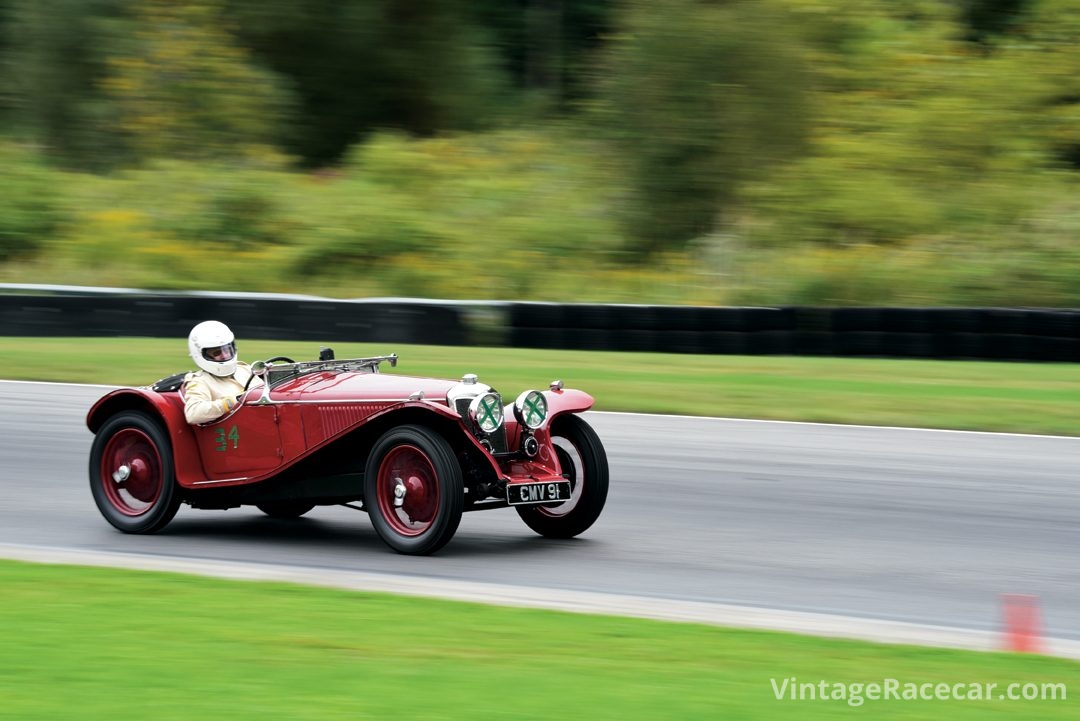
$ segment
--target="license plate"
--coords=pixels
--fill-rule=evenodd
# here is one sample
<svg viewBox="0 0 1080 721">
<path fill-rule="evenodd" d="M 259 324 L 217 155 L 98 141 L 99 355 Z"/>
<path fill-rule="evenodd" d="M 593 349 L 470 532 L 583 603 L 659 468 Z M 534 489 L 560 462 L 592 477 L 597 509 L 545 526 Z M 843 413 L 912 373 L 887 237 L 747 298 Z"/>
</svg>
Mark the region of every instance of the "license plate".
<svg viewBox="0 0 1080 721">
<path fill-rule="evenodd" d="M 510 505 L 556 503 L 570 500 L 572 491 L 570 481 L 553 481 L 549 482 L 507 484 L 507 500 Z"/>
</svg>

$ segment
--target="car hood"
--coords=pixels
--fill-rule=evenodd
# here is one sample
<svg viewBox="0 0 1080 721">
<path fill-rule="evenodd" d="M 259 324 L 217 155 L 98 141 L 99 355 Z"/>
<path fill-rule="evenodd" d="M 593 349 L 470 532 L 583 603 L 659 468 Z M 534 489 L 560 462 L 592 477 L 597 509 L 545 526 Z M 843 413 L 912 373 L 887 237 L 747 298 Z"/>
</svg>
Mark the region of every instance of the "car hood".
<svg viewBox="0 0 1080 721">
<path fill-rule="evenodd" d="M 420 390 L 426 399 L 445 403 L 447 391 L 456 385 L 456 381 L 378 373 L 326 372 L 303 376 L 293 381 L 287 381 L 274 389 L 273 396 L 282 400 L 326 401 L 389 400 L 405 400 Z"/>
</svg>

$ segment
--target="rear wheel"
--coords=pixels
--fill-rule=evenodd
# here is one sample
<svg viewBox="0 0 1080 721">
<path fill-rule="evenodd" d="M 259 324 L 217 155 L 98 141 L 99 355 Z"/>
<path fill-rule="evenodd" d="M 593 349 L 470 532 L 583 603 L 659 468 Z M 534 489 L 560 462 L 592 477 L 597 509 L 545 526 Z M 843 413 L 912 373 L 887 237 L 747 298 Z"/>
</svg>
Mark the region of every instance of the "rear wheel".
<svg viewBox="0 0 1080 721">
<path fill-rule="evenodd" d="M 313 509 L 315 504 L 303 501 L 274 501 L 258 504 L 256 507 L 269 517 L 277 519 L 294 519 L 299 518 Z"/>
<path fill-rule="evenodd" d="M 116 528 L 127 533 L 153 533 L 164 527 L 175 515 L 180 504 L 180 496 L 175 481 L 171 444 L 158 420 L 143 412 L 129 411 L 120 413 L 106 421 L 95 436 L 91 449 L 89 468 L 90 487 L 95 502 L 105 519 Z"/>
<path fill-rule="evenodd" d="M 448 442 L 437 433 L 423 426 L 410 425 L 394 429 L 384 434 L 374 446 L 366 466 L 364 484 L 364 502 L 376 532 L 386 544 L 399 553 L 414 555 L 430 554 L 444 546 L 454 535 L 461 519 L 464 493 L 461 469 Z"/>
<path fill-rule="evenodd" d="M 597 520 L 605 504 L 609 482 L 608 464 L 605 451 L 599 438 L 591 426 L 577 415 L 556 417 L 551 426 L 551 438 L 563 472 L 571 482 L 572 492 L 570 500 L 554 506 L 535 505 L 515 507 L 519 515 L 529 528 L 543 536 L 551 538 L 571 538 L 584 532 Z"/>
</svg>

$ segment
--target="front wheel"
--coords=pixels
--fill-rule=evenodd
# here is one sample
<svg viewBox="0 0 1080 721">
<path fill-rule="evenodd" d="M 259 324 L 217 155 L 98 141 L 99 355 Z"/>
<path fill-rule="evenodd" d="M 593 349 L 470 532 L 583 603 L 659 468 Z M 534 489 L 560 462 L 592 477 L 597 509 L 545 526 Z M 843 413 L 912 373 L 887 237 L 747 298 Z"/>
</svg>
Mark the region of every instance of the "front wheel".
<svg viewBox="0 0 1080 721">
<path fill-rule="evenodd" d="M 92 444 L 89 465 L 89 475 L 92 497 L 107 522 L 125 533 L 143 534 L 156 532 L 170 522 L 177 512 L 181 500 L 175 481 L 171 444 L 160 423 L 144 412 L 130 411 L 120 413 L 106 421 L 97 433 Z"/>
<path fill-rule="evenodd" d="M 532 505 L 515 507 L 519 515 L 529 528 L 544 537 L 565 539 L 574 537 L 584 532 L 597 520 L 605 504 L 609 485 L 609 472 L 606 454 L 600 439 L 590 425 L 577 415 L 566 415 L 553 420 L 551 430 L 551 439 L 564 474 L 571 483 L 572 492 L 570 500 L 555 506 Z"/>
<path fill-rule="evenodd" d="M 386 544 L 399 553 L 413 555 L 426 555 L 439 550 L 452 538 L 460 522 L 463 509 L 464 490 L 461 469 L 448 442 L 440 435 L 423 426 L 409 425 L 388 431 L 375 444 L 366 465 L 364 483 L 364 502 L 376 532 Z"/>
</svg>

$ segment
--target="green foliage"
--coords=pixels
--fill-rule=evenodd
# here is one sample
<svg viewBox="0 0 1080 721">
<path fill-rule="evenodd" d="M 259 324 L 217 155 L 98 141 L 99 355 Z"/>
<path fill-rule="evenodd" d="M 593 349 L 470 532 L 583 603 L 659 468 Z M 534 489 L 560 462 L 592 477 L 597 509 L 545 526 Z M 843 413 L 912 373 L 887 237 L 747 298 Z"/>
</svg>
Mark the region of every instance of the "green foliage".
<svg viewBox="0 0 1080 721">
<path fill-rule="evenodd" d="M 63 218 L 60 177 L 41 164 L 39 155 L 26 148 L 11 143 L 0 142 L 0 225 L 0 262 L 37 251 L 56 230 Z"/>
<path fill-rule="evenodd" d="M 491 50 L 489 37 L 483 28 L 472 22 L 467 4 L 448 0 L 409 1 L 389 0 L 275 0 L 233 0 L 229 11 L 243 40 L 273 70 L 288 80 L 300 100 L 301 118 L 292 127 L 286 141 L 288 149 L 300 155 L 311 166 L 336 161 L 357 139 L 378 128 L 395 128 L 427 136 L 440 131 L 486 128 L 510 106 L 505 75 Z"/>
<path fill-rule="evenodd" d="M 288 99 L 273 76 L 252 64 L 247 51 L 238 45 L 228 32 L 220 0 L 201 0 L 178 3 L 168 0 L 138 0 L 131 9 L 134 17 L 134 33 L 128 42 L 111 51 L 107 60 L 108 74 L 101 82 L 117 113 L 119 127 L 139 158 L 167 157 L 214 158 L 236 154 L 254 146 L 273 144 L 278 135 L 276 124 L 288 117 Z"/>
<path fill-rule="evenodd" d="M 481 25 L 489 30 L 498 55 L 516 87 L 541 91 L 549 102 L 549 107 L 564 108 L 572 102 L 590 95 L 588 69 L 603 38 L 611 30 L 617 4 L 616 0 L 475 0 L 470 3 L 473 14 Z"/>
<path fill-rule="evenodd" d="M 629 2 L 618 37 L 613 41 L 607 67 L 606 113 L 626 156 L 634 193 L 627 214 L 629 232 L 636 240 L 637 249 L 646 252 L 683 246 L 687 241 L 721 226 L 742 183 L 796 153 L 808 128 L 805 69 L 798 51 L 798 30 L 775 4 L 758 0 L 719 3 L 680 0 L 666 4 L 662 15 L 651 1 Z"/>
<path fill-rule="evenodd" d="M 807 157 L 745 190 L 742 213 L 760 219 L 749 235 L 752 244 L 770 245 L 815 242 L 837 245 L 910 241 L 927 236 L 967 237 L 975 233 L 999 232 L 1036 212 L 1047 194 L 1055 192 L 1063 180 L 1051 170 L 1054 156 L 1070 146 L 1072 105 L 1059 105 L 1060 120 L 1046 112 L 1049 99 L 1075 82 L 1067 69 L 1074 67 L 1063 49 L 1042 41 L 1037 45 L 1004 47 L 989 56 L 976 52 L 957 35 L 954 10 L 940 3 L 897 6 L 873 1 L 791 0 L 790 4 L 804 19 L 808 34 L 816 40 L 810 53 L 822 69 L 822 88 L 815 102 L 821 113 Z M 854 5 L 860 9 L 833 20 Z"/>
<path fill-rule="evenodd" d="M 1080 306 L 1080 246 L 1075 242 L 1080 229 L 1080 208 L 1070 197 L 1076 190 L 1049 199 L 1038 215 L 995 228 L 995 236 L 974 234 L 951 238 L 929 236 L 886 245 L 865 243 L 826 247 L 818 245 L 791 246 L 747 253 L 742 259 L 744 277 L 754 279 L 733 292 L 734 301 L 741 304 L 872 305 L 920 306 L 924 305 L 1071 307 Z"/>
<path fill-rule="evenodd" d="M 571 296 L 600 301 L 639 302 L 648 296 L 666 302 L 715 303 L 715 291 L 687 257 L 672 256 L 643 269 L 622 263 L 621 238 L 610 210 L 615 195 L 608 179 L 588 162 L 600 151 L 594 142 L 559 133 L 516 132 L 416 140 L 396 133 L 381 134 L 354 148 L 339 170 L 300 174 L 268 161 L 244 163 L 169 161 L 106 176 L 64 174 L 60 184 L 71 189 L 71 222 L 51 234 L 50 253 L 35 262 L 0 266 L 0 280 L 49 277 L 55 282 L 146 287 L 312 292 L 348 296 L 378 295 L 561 300 Z"/>
<path fill-rule="evenodd" d="M 1021 15 L 1030 5 L 1034 4 L 1032 0 L 964 0 L 962 18 L 967 27 L 967 36 L 974 41 L 986 41 L 992 36 L 1005 34 L 1015 29 L 1021 19 Z"/>
<path fill-rule="evenodd" d="M 392 1 L 388 0 L 54 0 L 0 0 L 0 137 L 34 141 L 3 146 L 0 201 L 0 280 L 368 295 L 694 303 L 970 303 L 1080 306 L 1074 227 L 1080 135 L 1080 0 L 997 1 L 883 0 L 669 0 Z M 39 147 L 59 166 L 105 172 L 93 177 L 46 167 Z"/>
<path fill-rule="evenodd" d="M 110 166 L 124 156 L 123 142 L 115 127 L 115 114 L 98 86 L 106 71 L 106 60 L 109 50 L 120 45 L 131 30 L 124 17 L 125 0 L 57 0 L 46 2 L 35 0 L 8 0 L 10 4 L 6 24 L 8 49 L 4 71 L 11 110 L 10 123 L 43 143 L 52 156 L 65 164 L 100 168 Z"/>
<path fill-rule="evenodd" d="M 244 152 L 252 146 L 276 141 L 278 123 L 289 119 L 289 98 L 278 79 L 251 64 L 248 51 L 236 44 L 222 15 L 222 0 L 174 3 L 163 0 L 60 0 L 44 4 L 32 0 L 13 0 L 7 28 L 10 45 L 5 64 L 12 69 L 6 86 L 13 126 L 41 140 L 63 164 L 104 170 L 128 162 L 171 156 L 206 157 Z"/>
<path fill-rule="evenodd" d="M 379 277 L 401 294 L 443 297 L 542 297 L 551 292 L 554 268 L 579 264 L 589 258 L 601 264 L 618 248 L 619 238 L 604 205 L 603 180 L 584 163 L 589 147 L 558 136 L 533 133 L 500 133 L 482 136 L 452 137 L 415 141 L 396 134 L 378 135 L 349 154 L 339 173 L 307 183 L 301 192 L 293 194 L 298 219 L 302 211 L 321 220 L 317 226 L 307 224 L 294 236 L 302 250 L 296 272 L 337 276 L 366 274 Z"/>
<path fill-rule="evenodd" d="M 14 107 L 14 87 L 12 81 L 12 75 L 16 68 L 11 57 L 12 37 L 12 11 L 11 0 L 0 0 L 0 127 L 9 125 Z"/>
<path fill-rule="evenodd" d="M 1026 134 L 1035 138 L 1041 148 L 1061 164 L 1073 171 L 1080 170 L 1080 42 L 1080 4 L 1075 0 L 1044 0 L 1034 4 L 1026 14 L 1024 23 L 994 46 L 995 71 L 1016 77 L 1015 86 L 1025 89 L 1022 96 L 1026 102 Z"/>
</svg>

